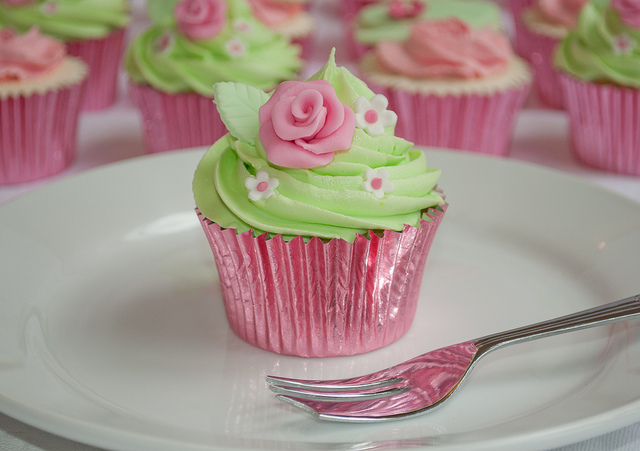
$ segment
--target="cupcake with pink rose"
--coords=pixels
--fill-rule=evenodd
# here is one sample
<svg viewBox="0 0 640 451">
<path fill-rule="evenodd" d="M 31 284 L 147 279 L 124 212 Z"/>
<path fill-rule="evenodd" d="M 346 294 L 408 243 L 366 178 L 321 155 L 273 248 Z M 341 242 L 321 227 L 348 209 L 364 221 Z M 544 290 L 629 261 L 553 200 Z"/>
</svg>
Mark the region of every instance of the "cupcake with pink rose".
<svg viewBox="0 0 640 451">
<path fill-rule="evenodd" d="M 522 47 L 530 62 L 534 73 L 534 85 L 539 98 L 544 104 L 552 108 L 562 109 L 562 97 L 559 76 L 553 65 L 553 53 L 558 42 L 564 38 L 569 30 L 574 27 L 581 9 L 588 0 L 538 0 L 533 6 L 524 10 L 521 17 L 525 27 L 522 31 Z"/>
<path fill-rule="evenodd" d="M 237 83 L 219 83 L 214 86 L 216 104 L 229 131 L 205 153 L 194 174 L 193 189 L 200 221 L 213 251 L 228 321 L 235 334 L 252 345 L 281 354 L 314 357 L 360 354 L 395 342 L 408 330 L 415 315 L 426 258 L 446 208 L 442 193 L 436 187 L 441 171 L 427 166 L 426 153 L 393 133 L 397 117 L 382 96 L 376 94 L 343 67 L 336 67 L 333 52 L 326 66 L 306 81 L 284 81 L 270 95 L 259 89 Z"/>
<path fill-rule="evenodd" d="M 555 54 L 555 65 L 560 72 L 564 105 L 569 115 L 570 136 L 573 152 L 579 160 L 593 167 L 617 173 L 640 176 L 640 134 L 637 127 L 640 122 L 640 24 L 640 0 L 613 0 L 609 1 L 593 1 L 586 4 L 580 13 L 577 24 L 560 43 Z"/>
<path fill-rule="evenodd" d="M 284 36 L 292 42 L 298 44 L 302 47 L 302 55 L 305 59 L 309 56 L 312 50 L 314 33 L 317 25 L 315 20 L 308 10 L 310 2 L 310 0 L 247 0 L 251 5 L 254 15 L 269 29 Z"/>
<path fill-rule="evenodd" d="M 358 59 L 373 48 L 376 44 L 382 41 L 390 41 L 401 42 L 406 40 L 410 34 L 411 26 L 416 23 L 428 20 L 436 20 L 454 17 L 459 18 L 472 26 L 481 28 L 488 27 L 498 30 L 503 30 L 503 17 L 500 7 L 491 1 L 475 0 L 387 0 L 361 8 L 346 30 L 347 43 L 353 56 Z"/>
<path fill-rule="evenodd" d="M 0 26 L 12 26 L 20 32 L 25 32 L 36 25 L 43 34 L 50 35 L 66 43 L 69 55 L 81 58 L 89 67 L 89 72 L 83 110 L 88 111 L 102 110 L 112 105 L 118 97 L 118 77 L 124 45 L 126 26 L 130 21 L 128 0 L 0 0 Z"/>
<path fill-rule="evenodd" d="M 531 74 L 527 63 L 513 54 L 507 36 L 490 28 L 475 28 L 456 18 L 420 22 L 413 25 L 409 37 L 403 42 L 383 41 L 363 57 L 359 66 L 364 79 L 373 90 L 384 95 L 389 101 L 390 106 L 400 117 L 396 130 L 397 135 L 420 145 L 472 151 L 499 156 L 508 155 L 516 117 L 528 94 L 531 84 Z"/>
<path fill-rule="evenodd" d="M 156 22 L 132 41 L 126 52 L 125 65 L 130 81 L 130 92 L 143 118 L 144 135 L 147 151 L 151 153 L 207 145 L 226 134 L 226 130 L 214 103 L 212 85 L 222 81 L 236 81 L 268 91 L 284 80 L 295 79 L 302 65 L 299 45 L 291 44 L 285 37 L 268 29 L 252 15 L 250 7 L 245 1 L 205 0 L 181 0 L 176 3 L 170 14 L 163 17 L 156 13 Z"/>
<path fill-rule="evenodd" d="M 35 27 L 22 34 L 9 27 L 0 28 L 0 185 L 23 183 L 51 176 L 62 171 L 70 165 L 75 156 L 78 118 L 86 86 L 87 68 L 85 63 L 79 59 L 67 55 L 64 43 L 54 38 L 44 35 Z"/>
</svg>

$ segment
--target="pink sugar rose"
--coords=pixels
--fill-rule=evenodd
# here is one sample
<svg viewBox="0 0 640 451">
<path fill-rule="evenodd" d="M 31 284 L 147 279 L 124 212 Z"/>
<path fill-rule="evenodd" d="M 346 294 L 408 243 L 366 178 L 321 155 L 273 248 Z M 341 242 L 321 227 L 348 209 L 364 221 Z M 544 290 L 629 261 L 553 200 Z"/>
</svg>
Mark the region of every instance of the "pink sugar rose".
<svg viewBox="0 0 640 451">
<path fill-rule="evenodd" d="M 259 137 L 265 149 L 268 161 L 276 165 L 291 168 L 311 168 L 326 165 L 333 160 L 334 152 L 348 149 L 351 145 L 356 125 L 355 112 L 339 100 L 333 87 L 327 80 L 316 80 L 314 81 L 285 81 L 278 86 L 270 98 L 259 110 Z"/>
<path fill-rule="evenodd" d="M 622 22 L 631 27 L 640 28 L 640 0 L 612 0 L 611 7 L 619 13 L 620 19 Z"/>
<path fill-rule="evenodd" d="M 178 28 L 184 35 L 193 40 L 206 40 L 212 38 L 222 31 L 225 25 L 227 18 L 227 3 L 223 0 L 182 0 L 175 5 L 174 12 Z"/>
</svg>

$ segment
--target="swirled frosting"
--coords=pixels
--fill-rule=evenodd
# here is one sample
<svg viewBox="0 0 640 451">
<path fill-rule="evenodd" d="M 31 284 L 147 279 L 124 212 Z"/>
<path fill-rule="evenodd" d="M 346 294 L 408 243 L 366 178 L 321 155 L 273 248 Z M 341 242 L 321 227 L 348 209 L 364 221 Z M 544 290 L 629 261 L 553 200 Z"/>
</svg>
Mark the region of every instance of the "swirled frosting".
<svg viewBox="0 0 640 451">
<path fill-rule="evenodd" d="M 334 131 L 340 132 L 340 140 L 348 133 L 354 134 L 346 149 L 344 142 L 335 141 L 330 162 L 303 169 L 276 165 L 270 159 L 258 135 L 258 115 L 256 111 L 247 114 L 244 121 L 238 120 L 238 108 L 226 105 L 225 98 L 234 99 L 260 96 L 250 89 L 232 84 L 217 85 L 216 102 L 230 132 L 217 142 L 207 151 L 195 172 L 193 187 L 196 204 L 205 217 L 225 228 L 234 228 L 239 232 L 253 230 L 256 235 L 266 232 L 290 237 L 300 235 L 307 237 L 340 238 L 350 241 L 370 230 L 402 230 L 405 224 L 418 226 L 424 210 L 442 204 L 444 199 L 434 189 L 441 171 L 428 167 L 424 152 L 393 133 L 395 118 L 395 114 L 384 110 L 386 102 L 345 69 L 336 67 L 332 52 L 329 62 L 307 84 L 297 85 L 294 93 L 286 85 L 267 113 L 281 114 L 279 110 L 283 98 L 299 127 L 298 133 L 285 138 L 300 145 L 296 152 L 302 152 L 305 144 L 317 138 L 332 137 Z M 321 86 L 321 96 L 327 97 L 328 86 L 333 88 L 338 99 L 351 112 L 339 113 L 340 107 L 334 107 L 326 115 L 314 90 Z M 310 139 L 299 139 L 310 125 L 318 132 Z M 257 104 L 265 105 L 271 96 L 264 94 Z M 367 129 L 366 125 L 381 121 L 379 129 Z M 269 122 L 261 122 L 259 127 L 270 127 Z M 287 102 L 290 95 L 296 96 L 296 101 Z M 233 112 L 234 119 L 226 118 L 229 111 Z M 265 115 L 264 109 L 260 106 L 260 116 Z"/>
<path fill-rule="evenodd" d="M 579 12 L 587 1 L 588 0 L 538 0 L 536 7 L 540 16 L 549 23 L 569 28 L 575 26 Z"/>
<path fill-rule="evenodd" d="M 0 81 L 34 79 L 46 74 L 58 67 L 63 60 L 66 53 L 65 47 L 63 43 L 53 38 L 41 34 L 37 27 L 34 27 L 23 35 L 19 35 L 13 28 L 0 28 Z"/>
<path fill-rule="evenodd" d="M 25 32 L 33 26 L 38 26 L 42 33 L 53 36 L 64 41 L 70 41 L 103 38 L 116 29 L 125 27 L 129 21 L 129 9 L 127 0 L 35 0 L 19 2 L 0 1 L 0 26 L 7 25 L 15 27 L 19 32 Z"/>
<path fill-rule="evenodd" d="M 390 11 L 390 4 L 383 2 L 366 6 L 360 10 L 354 22 L 354 36 L 357 42 L 368 45 L 373 45 L 381 41 L 403 41 L 408 38 L 411 24 L 427 20 L 436 20 L 451 17 L 457 17 L 476 27 L 483 27 L 488 26 L 495 29 L 502 29 L 502 14 L 499 6 L 492 2 L 480 0 L 421 0 L 425 5 L 417 15 L 409 15 L 403 18 L 395 17 Z"/>
<path fill-rule="evenodd" d="M 582 9 L 576 27 L 568 33 L 556 50 L 554 62 L 559 69 L 577 78 L 589 81 L 614 83 L 623 86 L 638 88 L 640 84 L 640 28 L 630 25 L 622 20 L 624 16 L 615 7 L 617 3 L 605 4 L 594 2 L 589 2 Z"/>
<path fill-rule="evenodd" d="M 248 0 L 256 17 L 261 21 L 268 26 L 276 26 L 287 22 L 304 11 L 304 3 L 294 1 L 272 0 Z"/>
<path fill-rule="evenodd" d="M 175 19 L 155 24 L 136 37 L 128 47 L 125 59 L 126 70 L 134 83 L 150 85 L 162 91 L 171 93 L 184 92 L 196 92 L 204 96 L 213 97 L 212 86 L 219 81 L 234 81 L 255 86 L 261 89 L 270 89 L 282 81 L 294 78 L 302 63 L 299 57 L 300 47 L 291 44 L 283 37 L 269 30 L 253 17 L 246 2 L 228 1 L 225 22 L 217 34 L 207 39 L 194 39 L 184 34 L 179 28 Z"/>
<path fill-rule="evenodd" d="M 507 37 L 501 33 L 487 28 L 474 28 L 457 18 L 450 18 L 441 20 L 427 21 L 413 24 L 409 38 L 405 42 L 383 41 L 374 48 L 379 65 L 390 72 L 418 79 L 461 79 L 469 79 L 487 77 L 504 71 L 509 63 L 512 53 Z"/>
</svg>

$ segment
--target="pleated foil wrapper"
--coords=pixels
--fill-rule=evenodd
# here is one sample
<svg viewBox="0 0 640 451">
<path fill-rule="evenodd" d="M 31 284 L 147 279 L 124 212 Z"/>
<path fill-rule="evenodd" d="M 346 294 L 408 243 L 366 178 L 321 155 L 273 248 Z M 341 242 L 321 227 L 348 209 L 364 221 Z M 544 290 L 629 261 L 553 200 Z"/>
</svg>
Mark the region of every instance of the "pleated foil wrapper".
<svg viewBox="0 0 640 451">
<path fill-rule="evenodd" d="M 534 87 L 541 102 L 550 108 L 559 109 L 563 109 L 562 100 L 562 91 L 559 72 L 553 67 L 553 56 L 555 48 L 559 41 L 558 39 L 533 32 L 526 29 L 521 32 L 522 47 L 527 55 L 533 71 L 534 77 Z"/>
<path fill-rule="evenodd" d="M 155 153 L 186 148 L 211 145 L 226 133 L 227 129 L 222 121 L 212 98 L 205 97 L 196 93 L 186 93 L 170 94 L 162 92 L 148 86 L 135 84 L 131 82 L 128 87 L 133 100 L 140 112 L 143 120 L 143 135 L 147 153 Z"/>
<path fill-rule="evenodd" d="M 117 29 L 109 35 L 101 39 L 77 41 L 67 43 L 67 50 L 69 55 L 76 56 L 86 62 L 89 67 L 89 74 L 86 81 L 87 89 L 82 108 L 85 111 L 95 111 L 102 110 L 114 104 L 117 97 L 118 80 L 124 44 L 125 29 Z"/>
<path fill-rule="evenodd" d="M 563 73 L 561 77 L 564 104 L 569 116 L 570 135 L 573 153 L 582 162 L 595 168 L 626 175 L 640 176 L 640 89 L 622 87 L 610 84 L 598 84 L 579 80 Z"/>
<path fill-rule="evenodd" d="M 396 135 L 401 137 L 418 145 L 463 150 L 498 156 L 508 156 L 516 118 L 528 95 L 532 83 L 524 83 L 519 86 L 492 93 L 465 94 L 455 95 L 425 94 L 409 92 L 395 87 L 384 87 L 366 79 L 369 87 L 375 92 L 384 95 L 389 101 L 389 108 L 397 113 L 399 118 L 395 131 Z"/>
<path fill-rule="evenodd" d="M 85 83 L 79 82 L 70 86 L 58 88 L 45 93 L 33 93 L 29 95 L 10 96 L 0 100 L 0 185 L 7 185 L 28 182 L 52 176 L 66 169 L 75 158 L 77 141 L 77 127 L 80 110 L 85 92 Z"/>
<path fill-rule="evenodd" d="M 525 10 L 535 4 L 537 0 L 506 0 L 507 4 L 507 9 L 510 13 L 513 29 L 513 46 L 516 53 L 521 57 L 529 61 L 529 55 L 527 50 L 526 39 L 527 34 L 526 27 L 522 19 L 522 15 Z"/>
<path fill-rule="evenodd" d="M 415 315 L 426 259 L 438 227 L 447 209 L 446 204 L 438 209 L 428 209 L 427 214 L 431 221 L 421 219 L 419 227 L 405 226 L 402 232 L 386 231 L 380 236 L 371 232 L 369 237 L 358 235 L 353 243 L 338 238 L 327 242 L 315 237 L 306 242 L 299 236 L 287 242 L 280 235 L 267 239 L 266 233 L 255 238 L 250 231 L 238 234 L 234 229 L 222 229 L 197 211 L 214 255 L 227 317 L 231 328 L 238 337 L 257 347 L 280 354 L 308 357 L 322 357 L 360 354 L 383 347 L 399 339 L 410 327 Z"/>
</svg>

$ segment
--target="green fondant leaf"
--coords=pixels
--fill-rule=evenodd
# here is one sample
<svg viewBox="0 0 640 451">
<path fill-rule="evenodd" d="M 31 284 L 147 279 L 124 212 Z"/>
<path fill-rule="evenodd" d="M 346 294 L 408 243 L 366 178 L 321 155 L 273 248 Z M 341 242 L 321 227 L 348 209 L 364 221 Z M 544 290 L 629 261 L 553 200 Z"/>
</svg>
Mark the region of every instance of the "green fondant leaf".
<svg viewBox="0 0 640 451">
<path fill-rule="evenodd" d="M 214 99 L 222 120 L 226 127 L 232 135 L 240 141 L 246 142 L 250 144 L 255 144 L 260 125 L 258 115 L 259 108 L 269 99 L 269 95 L 258 88 L 240 83 L 226 82 L 220 82 L 213 85 Z"/>
</svg>

